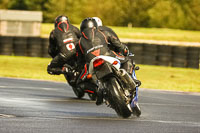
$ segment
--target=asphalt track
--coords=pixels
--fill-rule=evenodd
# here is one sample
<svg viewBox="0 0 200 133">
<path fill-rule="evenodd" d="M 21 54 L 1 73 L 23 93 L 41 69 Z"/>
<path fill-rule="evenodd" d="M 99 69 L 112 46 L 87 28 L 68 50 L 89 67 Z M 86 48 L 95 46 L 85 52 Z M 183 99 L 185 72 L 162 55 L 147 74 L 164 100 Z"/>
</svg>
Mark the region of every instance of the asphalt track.
<svg viewBox="0 0 200 133">
<path fill-rule="evenodd" d="M 65 83 L 31 80 L 8 78 L 0 78 L 0 133 L 200 133 L 200 94 L 178 92 L 156 91 L 144 89 L 140 89 L 139 94 L 139 99 L 142 110 L 142 115 L 138 118 L 134 116 L 128 119 L 124 119 L 117 116 L 113 110 L 105 105 L 98 106 L 86 96 L 82 100 L 76 99 L 74 94 L 70 87 Z"/>
</svg>

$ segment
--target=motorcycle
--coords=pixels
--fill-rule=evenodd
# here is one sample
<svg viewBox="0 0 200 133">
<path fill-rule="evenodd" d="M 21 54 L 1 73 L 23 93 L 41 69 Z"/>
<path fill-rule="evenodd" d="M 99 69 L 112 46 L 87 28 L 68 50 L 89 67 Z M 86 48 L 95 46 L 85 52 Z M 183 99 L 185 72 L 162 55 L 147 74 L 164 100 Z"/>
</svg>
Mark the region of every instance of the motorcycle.
<svg viewBox="0 0 200 133">
<path fill-rule="evenodd" d="M 101 55 L 92 59 L 89 64 L 89 74 L 93 81 L 97 81 L 98 86 L 97 95 L 97 100 L 99 96 L 103 98 L 101 99 L 109 106 L 114 109 L 116 113 L 120 116 L 124 118 L 127 118 L 131 116 L 131 114 L 134 114 L 139 117 L 141 115 L 141 111 L 138 104 L 137 99 L 138 101 L 138 95 L 137 91 L 138 89 L 137 85 L 133 79 L 131 78 L 136 79 L 135 70 L 139 70 L 139 66 L 134 68 L 132 77 L 123 69 L 122 70 L 120 61 L 116 58 L 108 56 Z"/>
<path fill-rule="evenodd" d="M 87 93 L 91 101 L 92 99 L 92 101 L 96 100 L 96 91 L 97 85 L 91 81 L 92 80 L 86 78 L 86 77 L 88 74 L 87 70 L 86 73 L 82 76 L 80 76 L 80 72 L 74 69 L 69 65 L 65 64 L 65 66 L 66 66 L 72 70 L 72 73 L 70 74 L 64 74 L 65 79 L 67 80 L 69 84 L 72 88 L 74 93 L 77 97 L 79 99 L 83 98 L 85 95 L 85 93 Z M 85 65 L 85 69 L 87 69 L 86 67 Z"/>
</svg>

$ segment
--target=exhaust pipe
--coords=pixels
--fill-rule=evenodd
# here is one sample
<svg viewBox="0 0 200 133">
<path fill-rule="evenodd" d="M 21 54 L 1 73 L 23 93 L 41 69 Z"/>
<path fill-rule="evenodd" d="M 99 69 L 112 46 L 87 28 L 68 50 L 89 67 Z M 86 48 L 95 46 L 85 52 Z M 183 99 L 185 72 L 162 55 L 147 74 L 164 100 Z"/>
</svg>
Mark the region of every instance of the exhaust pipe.
<svg viewBox="0 0 200 133">
<path fill-rule="evenodd" d="M 127 70 L 121 69 L 120 70 L 120 74 L 122 78 L 123 81 L 128 85 L 129 85 L 129 89 L 132 89 L 130 90 L 128 91 L 135 91 L 136 85 L 136 84 L 132 78 L 126 71 Z"/>
</svg>

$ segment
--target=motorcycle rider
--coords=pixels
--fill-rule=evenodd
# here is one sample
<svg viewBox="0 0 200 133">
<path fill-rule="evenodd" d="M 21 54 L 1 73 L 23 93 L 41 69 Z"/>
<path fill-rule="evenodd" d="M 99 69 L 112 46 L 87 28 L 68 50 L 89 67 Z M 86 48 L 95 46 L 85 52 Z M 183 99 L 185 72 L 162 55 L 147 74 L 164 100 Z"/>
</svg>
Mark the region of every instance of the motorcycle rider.
<svg viewBox="0 0 200 133">
<path fill-rule="evenodd" d="M 55 27 L 51 32 L 49 38 L 49 44 L 48 51 L 49 55 L 53 58 L 47 68 L 47 72 L 52 75 L 57 75 L 64 74 L 67 80 L 71 77 L 69 76 L 75 76 L 73 75 L 72 75 L 74 70 L 77 68 L 76 48 L 75 48 L 78 43 L 79 37 L 80 39 L 81 34 L 78 28 L 69 23 L 69 19 L 67 16 L 61 15 L 55 18 Z M 68 81 L 68 82 L 71 86 L 75 85 Z M 67 62 L 67 66 L 66 64 Z"/>
<path fill-rule="evenodd" d="M 141 84 L 141 81 L 136 79 L 135 73 L 131 73 L 134 71 L 132 69 L 139 70 L 139 66 L 137 69 L 135 69 L 135 63 L 133 63 L 134 62 L 130 59 L 127 60 L 129 60 L 128 62 L 131 67 L 131 63 L 132 61 L 132 65 L 133 65 L 130 73 L 129 71 L 130 76 L 131 75 L 135 75 L 130 77 L 132 77 L 132 78 L 135 82 L 137 86 L 136 89 L 136 94 L 133 101 L 132 101 L 134 105 L 133 110 L 138 110 L 133 113 L 136 113 L 137 116 L 140 116 L 141 112 L 138 102 L 138 88 Z M 106 30 L 111 33 L 119 40 L 119 39 L 117 35 L 111 28 L 104 26 L 103 25 L 101 19 L 98 17 L 93 17 L 93 20 L 94 18 L 96 22 L 99 29 L 102 30 Z M 113 47 L 109 45 L 108 45 L 110 49 L 113 49 Z"/>
<path fill-rule="evenodd" d="M 111 56 L 117 56 L 118 59 L 125 60 L 126 63 L 126 61 L 125 59 L 129 52 L 128 47 L 120 42 L 120 41 L 116 35 L 117 34 L 113 34 L 114 32 L 109 31 L 106 26 L 106 29 L 104 26 L 98 27 L 96 22 L 95 19 L 91 18 L 87 18 L 83 20 L 81 24 L 80 29 L 82 33 L 82 35 L 79 41 L 78 49 L 78 53 L 84 55 L 78 57 L 82 57 L 82 61 L 84 60 L 83 56 L 85 56 L 86 62 L 88 62 L 93 58 L 98 55 L 103 55 L 107 54 Z M 96 47 L 96 46 L 100 46 L 98 45 L 102 45 L 104 46 L 97 47 L 98 48 L 100 49 L 100 53 L 93 53 L 92 50 L 96 48 Z M 110 50 L 109 46 L 107 45 L 109 45 L 114 48 L 114 50 Z M 92 36 L 94 40 L 91 41 L 90 38 L 92 38 Z M 118 54 L 119 52 L 123 55 Z M 95 38 L 99 38 L 97 39 L 95 41 Z"/>
<path fill-rule="evenodd" d="M 101 31 L 107 31 L 111 33 L 118 41 L 119 39 L 116 33 L 110 28 L 106 26 L 103 26 L 102 20 L 98 17 L 93 17 L 92 16 L 93 20 L 94 18 L 97 24 L 98 29 Z M 133 78 L 133 79 L 139 88 L 140 84 L 141 86 L 141 81 L 137 80 Z M 115 49 L 112 45 L 108 45 L 111 50 L 118 51 L 116 50 Z M 130 75 L 132 75 L 132 71 L 133 67 L 130 72 L 128 68 L 127 71 L 128 69 L 127 73 L 128 71 Z M 129 60 L 128 58 L 129 62 L 128 60 L 129 63 L 132 62 L 130 58 Z M 134 68 L 136 66 L 134 65 L 136 64 L 132 63 L 133 65 Z M 127 56 L 129 53 L 129 51 L 127 47 L 128 52 Z M 129 66 L 131 67 L 130 63 Z"/>
<path fill-rule="evenodd" d="M 111 56 L 117 58 L 121 61 L 122 65 L 122 69 L 123 68 L 129 73 L 132 75 L 133 65 L 131 61 L 127 56 L 129 53 L 128 47 L 120 42 L 119 38 L 116 35 L 110 28 L 103 26 L 98 26 L 97 23 L 94 18 L 87 18 L 82 21 L 80 28 L 82 35 L 79 41 L 79 45 L 76 46 L 78 46 L 77 49 L 79 57 L 79 61 L 80 61 L 84 62 L 82 64 L 85 62 L 89 63 L 93 58 L 100 55 L 104 55 Z M 97 101 L 96 102 L 97 105 L 100 105 L 103 101 L 102 95 L 99 95 L 101 93 L 98 93 Z M 134 103 L 138 105 L 134 107 L 140 108 L 138 107 L 140 106 L 136 103 Z"/>
</svg>

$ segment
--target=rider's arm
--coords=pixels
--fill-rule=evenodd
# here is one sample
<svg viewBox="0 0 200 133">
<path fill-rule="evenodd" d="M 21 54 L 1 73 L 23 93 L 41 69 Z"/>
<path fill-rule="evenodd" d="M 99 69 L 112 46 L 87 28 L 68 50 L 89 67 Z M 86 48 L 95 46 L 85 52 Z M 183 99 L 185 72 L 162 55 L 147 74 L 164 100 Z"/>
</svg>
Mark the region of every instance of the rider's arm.
<svg viewBox="0 0 200 133">
<path fill-rule="evenodd" d="M 54 35 L 54 29 L 50 34 L 49 38 L 49 42 L 48 51 L 49 55 L 53 58 L 57 55 L 59 51 L 58 50 L 58 46 L 57 48 L 56 41 Z"/>
<path fill-rule="evenodd" d="M 128 51 L 128 48 L 125 44 L 121 43 L 121 42 L 118 37 L 116 33 L 111 29 L 107 27 L 102 27 L 103 30 L 102 30 L 105 34 L 108 40 L 108 41 L 113 49 L 114 49 L 115 52 L 119 52 L 124 55 L 127 55 Z"/>
</svg>

